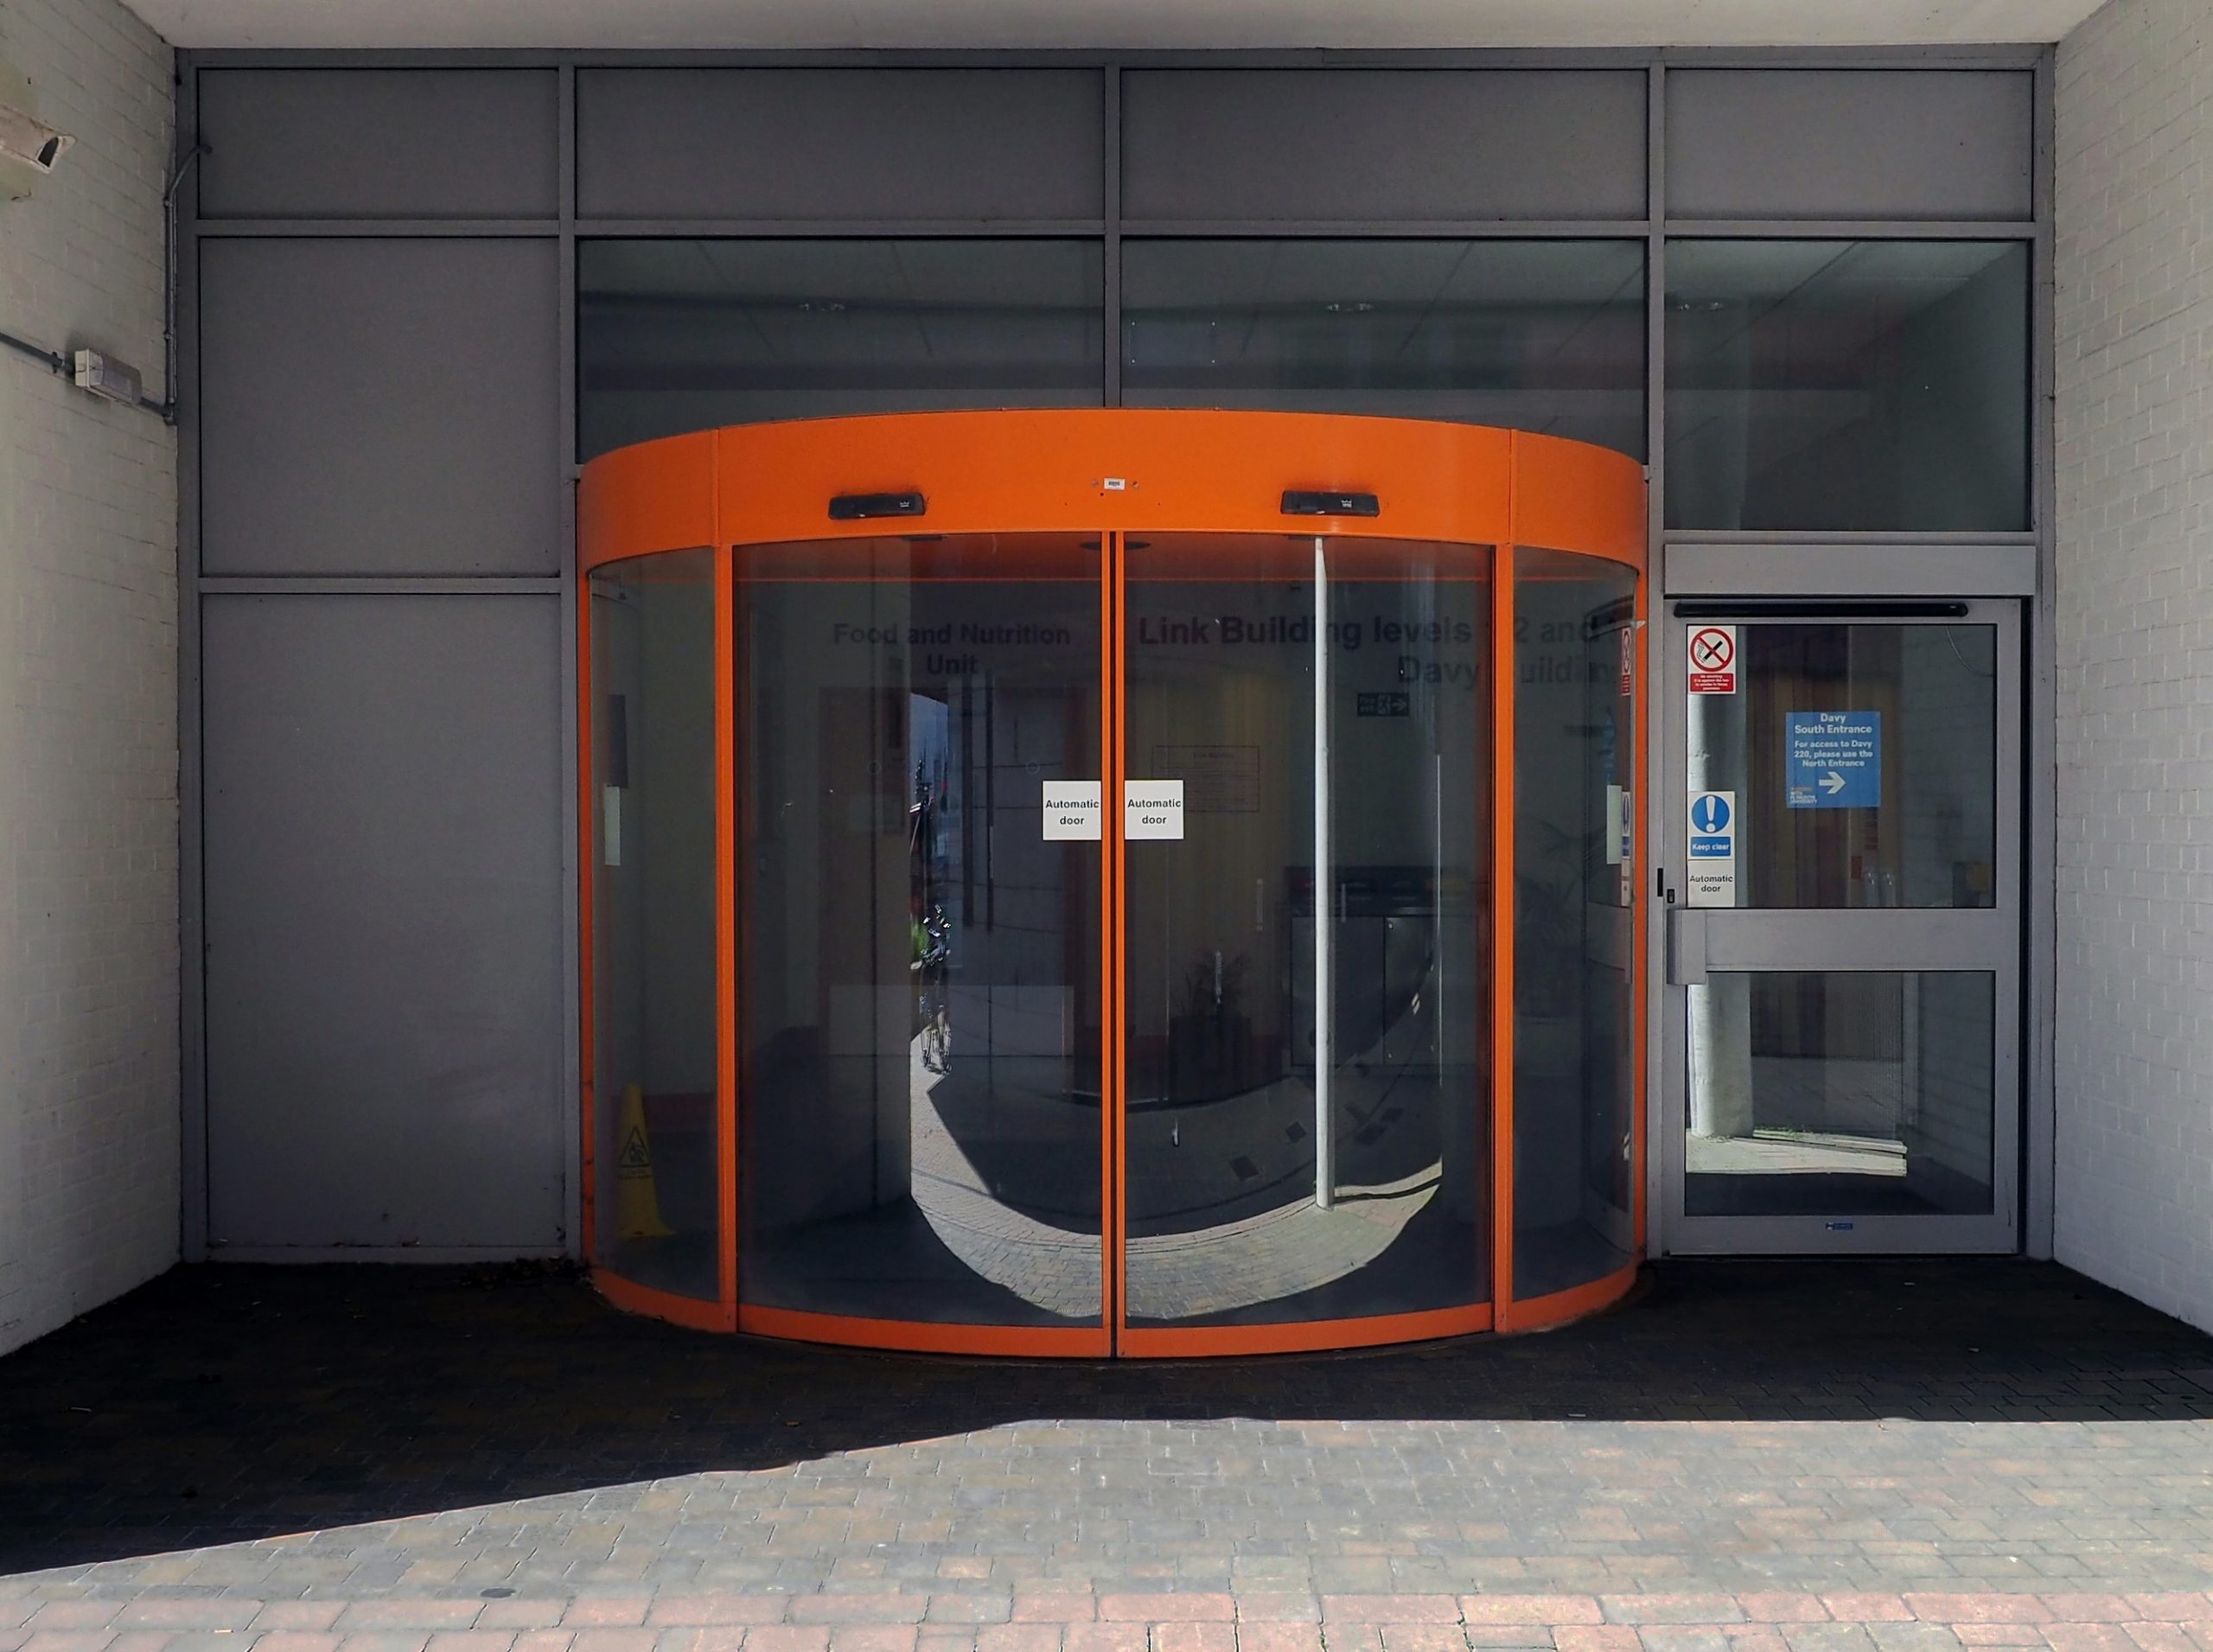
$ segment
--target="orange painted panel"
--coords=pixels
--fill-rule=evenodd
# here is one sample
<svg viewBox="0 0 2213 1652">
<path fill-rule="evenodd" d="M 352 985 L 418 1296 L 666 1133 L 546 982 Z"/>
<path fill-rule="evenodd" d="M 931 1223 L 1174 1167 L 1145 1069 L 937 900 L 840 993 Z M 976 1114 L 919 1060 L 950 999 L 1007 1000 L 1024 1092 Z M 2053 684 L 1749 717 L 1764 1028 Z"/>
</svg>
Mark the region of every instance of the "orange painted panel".
<svg viewBox="0 0 2213 1652">
<path fill-rule="evenodd" d="M 1562 438 L 1527 432 L 1514 433 L 1515 543 L 1603 556 L 1642 570 L 1646 567 L 1646 486 L 1642 465 L 1623 455 Z"/>
<path fill-rule="evenodd" d="M 587 571 L 603 563 L 666 551 L 716 545 L 720 538 L 716 521 L 713 432 L 702 432 L 642 443 L 609 453 L 585 465 L 579 485 L 578 524 L 581 568 Z"/>
<path fill-rule="evenodd" d="M 1640 1275 L 1640 1265 L 1634 1263 L 1586 1285 L 1545 1296 L 1503 1305 L 1499 1314 L 1496 1329 L 1505 1333 L 1548 1329 L 1590 1315 L 1623 1298 L 1633 1289 Z"/>
<path fill-rule="evenodd" d="M 737 1328 L 742 1332 L 789 1340 L 920 1352 L 1102 1358 L 1112 1351 L 1108 1334 L 1103 1327 L 1017 1327 L 869 1319 L 740 1304 Z"/>
<path fill-rule="evenodd" d="M 1268 1324 L 1209 1327 L 1126 1327 L 1119 1336 L 1119 1350 L 1126 1356 L 1158 1358 L 1260 1355 L 1327 1350 L 1443 1338 L 1483 1332 L 1492 1329 L 1493 1315 L 1489 1304 L 1403 1314 Z"/>
<path fill-rule="evenodd" d="M 883 533 L 883 522 L 832 523 L 827 504 L 837 494 L 921 492 L 928 509 L 914 526 L 934 533 L 1036 532 L 1077 526 L 1136 528 L 1169 525 L 1185 531 L 1277 531 L 1496 542 L 1503 535 L 1509 436 L 1500 431 L 1427 422 L 1318 415 L 1102 409 L 883 416 L 731 428 L 717 434 L 724 535 L 732 541 L 828 539 Z M 1376 518 L 1285 517 L 1280 502 L 1286 488 L 1374 493 L 1381 505 Z"/>
</svg>

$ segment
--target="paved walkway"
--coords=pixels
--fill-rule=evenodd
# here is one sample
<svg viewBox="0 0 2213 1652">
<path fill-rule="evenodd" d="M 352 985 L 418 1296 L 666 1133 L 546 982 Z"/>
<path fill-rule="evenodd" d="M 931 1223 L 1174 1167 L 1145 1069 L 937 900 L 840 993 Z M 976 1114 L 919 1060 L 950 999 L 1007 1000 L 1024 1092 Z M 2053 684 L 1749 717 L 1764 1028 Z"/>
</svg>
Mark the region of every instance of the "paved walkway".
<svg viewBox="0 0 2213 1652">
<path fill-rule="evenodd" d="M 0 1652 L 1451 1652 L 1502 1644 L 1581 1652 L 1936 1652 L 1961 1645 L 2049 1646 L 2061 1652 L 2213 1652 L 2213 1342 L 2051 1266 L 2012 1262 L 1670 1264 L 1623 1311 L 1562 1332 L 1353 1355 L 1180 1365 L 1061 1366 L 843 1354 L 694 1335 L 613 1314 L 565 1275 L 521 1271 L 213 1268 L 181 1271 L 0 1363 Z"/>
</svg>

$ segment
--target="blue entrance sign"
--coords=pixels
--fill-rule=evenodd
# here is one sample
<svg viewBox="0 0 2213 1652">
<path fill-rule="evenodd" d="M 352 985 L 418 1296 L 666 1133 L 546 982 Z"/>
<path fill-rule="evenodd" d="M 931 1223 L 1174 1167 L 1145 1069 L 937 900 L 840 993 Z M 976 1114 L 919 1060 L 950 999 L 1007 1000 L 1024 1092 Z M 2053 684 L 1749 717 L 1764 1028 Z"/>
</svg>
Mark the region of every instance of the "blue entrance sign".
<svg viewBox="0 0 2213 1652">
<path fill-rule="evenodd" d="M 1791 808 L 1879 808 L 1881 802 L 1881 714 L 1876 711 L 1788 712 L 1786 721 L 1788 807 Z"/>
</svg>

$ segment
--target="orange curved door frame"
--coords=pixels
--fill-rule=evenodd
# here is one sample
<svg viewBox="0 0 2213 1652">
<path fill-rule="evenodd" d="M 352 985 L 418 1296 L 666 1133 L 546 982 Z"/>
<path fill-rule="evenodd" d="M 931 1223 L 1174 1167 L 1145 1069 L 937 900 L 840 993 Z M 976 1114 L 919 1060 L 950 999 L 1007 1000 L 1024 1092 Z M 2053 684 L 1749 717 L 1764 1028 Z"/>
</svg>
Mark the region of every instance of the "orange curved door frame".
<svg viewBox="0 0 2213 1652">
<path fill-rule="evenodd" d="M 578 602 L 584 1246 L 598 1287 L 620 1306 L 705 1329 L 928 1351 L 1090 1356 L 1219 1355 L 1345 1347 L 1557 1324 L 1617 1300 L 1632 1284 L 1636 1266 L 1545 1298 L 1514 1298 L 1515 547 L 1537 547 L 1619 563 L 1636 572 L 1636 680 L 1645 681 L 1646 498 L 1642 468 L 1622 455 L 1560 438 L 1468 425 L 1330 415 L 1113 409 L 891 415 L 738 427 L 649 442 L 605 455 L 585 466 L 579 494 L 580 571 L 666 552 L 711 547 L 717 558 L 714 647 L 717 690 L 717 1205 L 722 1238 L 717 1299 L 688 1298 L 623 1279 L 596 1264 L 596 1117 L 593 1037 L 590 602 Z M 1492 653 L 1490 1301 L 1462 1308 L 1266 1325 L 1131 1328 L 1124 1309 L 1125 927 L 1122 829 L 1125 540 L 1132 533 L 1298 536 L 1300 539 L 1426 541 L 1490 548 Z M 738 769 L 739 621 L 745 546 L 798 547 L 834 577 L 841 545 L 883 535 L 1088 533 L 1100 549 L 1102 820 L 1101 915 L 1103 1312 L 1098 1327 L 1030 1328 L 852 1318 L 744 1304 L 737 1287 L 738 1110 L 744 1102 L 737 1020 L 747 954 L 737 868 L 747 863 Z M 1644 1240 L 1647 909 L 1642 812 L 1634 823 L 1632 1203 L 1636 1253 Z M 879 513 L 901 495 L 920 498 L 915 515 L 833 515 L 831 501 L 870 498 Z M 1636 796 L 1649 797 L 1646 725 L 1639 710 L 1633 772 Z"/>
</svg>

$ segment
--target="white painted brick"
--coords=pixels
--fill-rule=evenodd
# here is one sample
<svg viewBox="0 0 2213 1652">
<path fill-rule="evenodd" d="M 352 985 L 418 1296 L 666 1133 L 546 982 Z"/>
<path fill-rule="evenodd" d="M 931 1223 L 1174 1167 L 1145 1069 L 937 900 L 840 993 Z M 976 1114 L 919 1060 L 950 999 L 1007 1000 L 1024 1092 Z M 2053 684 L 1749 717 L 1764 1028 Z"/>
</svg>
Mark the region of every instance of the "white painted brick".
<svg viewBox="0 0 2213 1652">
<path fill-rule="evenodd" d="M 0 1352 L 21 1343 L 159 1272 L 177 1257 L 179 1194 L 177 874 L 176 441 L 154 416 L 94 401 L 33 362 L 8 353 L 0 363 Z M 79 142 L 31 201 L 0 204 L 0 328 L 56 349 L 89 342 L 138 367 L 158 399 L 163 353 L 163 193 L 169 159 L 174 106 L 171 52 L 118 0 L 0 0 L 0 54 L 33 80 L 43 114 Z"/>
<path fill-rule="evenodd" d="M 2059 47 L 2056 72 L 2057 481 L 2057 954 L 2056 1247 L 2061 1260 L 2161 1308 L 2213 1330 L 2213 10 L 2202 0 L 2112 0 Z"/>
</svg>

